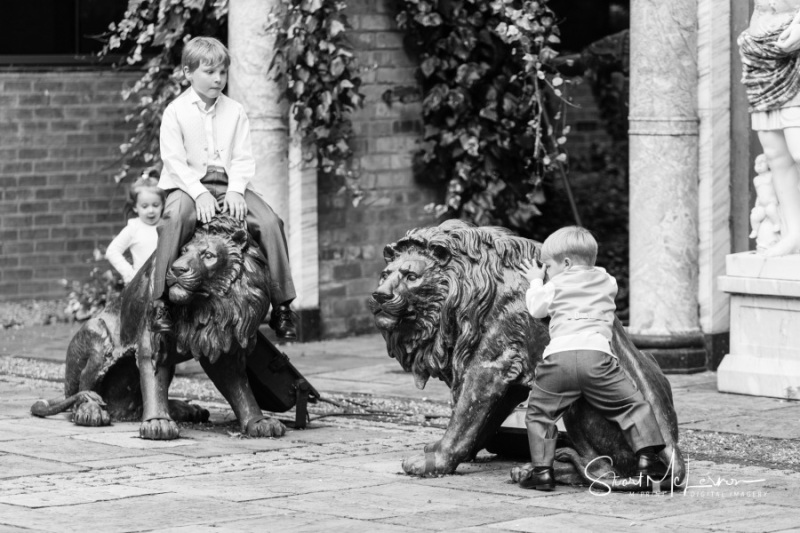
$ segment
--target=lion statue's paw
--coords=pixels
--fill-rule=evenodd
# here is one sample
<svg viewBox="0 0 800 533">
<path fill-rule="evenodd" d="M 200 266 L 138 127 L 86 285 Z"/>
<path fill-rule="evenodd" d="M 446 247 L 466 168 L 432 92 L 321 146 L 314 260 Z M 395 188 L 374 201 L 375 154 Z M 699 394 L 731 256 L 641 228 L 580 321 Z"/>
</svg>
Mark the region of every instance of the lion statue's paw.
<svg viewBox="0 0 800 533">
<path fill-rule="evenodd" d="M 532 463 L 527 463 L 522 465 L 513 467 L 510 472 L 511 480 L 515 483 L 519 483 L 520 481 L 529 477 L 533 470 L 533 467 Z"/>
<path fill-rule="evenodd" d="M 177 439 L 180 435 L 179 429 L 176 423 L 172 420 L 160 418 L 156 418 L 142 422 L 139 431 L 141 438 L 151 440 L 172 440 Z"/>
<path fill-rule="evenodd" d="M 408 457 L 403 460 L 402 467 L 406 474 L 424 477 L 430 477 L 451 474 L 456 468 L 447 463 L 441 454 L 435 451 L 426 451 L 425 454 Z"/>
<path fill-rule="evenodd" d="M 286 430 L 285 426 L 279 421 L 273 418 L 264 418 L 247 424 L 246 434 L 251 437 L 279 437 L 284 435 Z"/>
<path fill-rule="evenodd" d="M 110 425 L 110 414 L 105 410 L 101 404 L 92 399 L 88 399 L 76 407 L 73 413 L 72 420 L 76 425 L 94 427 Z"/>
</svg>

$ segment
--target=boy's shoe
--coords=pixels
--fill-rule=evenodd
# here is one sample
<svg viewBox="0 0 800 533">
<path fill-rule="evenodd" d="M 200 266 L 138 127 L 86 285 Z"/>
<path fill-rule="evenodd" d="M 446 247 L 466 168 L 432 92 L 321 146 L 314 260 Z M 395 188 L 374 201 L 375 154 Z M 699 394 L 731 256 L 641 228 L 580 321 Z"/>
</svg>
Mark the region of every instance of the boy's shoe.
<svg viewBox="0 0 800 533">
<path fill-rule="evenodd" d="M 288 305 L 280 305 L 273 309 L 269 322 L 269 326 L 274 330 L 278 338 L 291 340 L 297 338 L 296 328 L 294 322 L 294 314 Z"/>
<path fill-rule="evenodd" d="M 637 473 L 643 476 L 648 476 L 654 480 L 659 480 L 664 478 L 667 469 L 656 453 L 650 452 L 642 452 L 637 455 Z"/>
<path fill-rule="evenodd" d="M 638 490 L 648 491 L 652 490 L 654 484 L 658 487 L 660 487 L 661 480 L 665 479 L 667 471 L 665 466 L 656 453 L 650 452 L 641 452 L 637 454 L 637 472 L 641 478 L 641 485 Z"/>
<path fill-rule="evenodd" d="M 520 487 L 527 489 L 532 489 L 544 491 L 553 491 L 555 488 L 555 482 L 554 471 L 552 467 L 535 467 L 528 478 L 522 479 L 519 483 Z"/>
</svg>

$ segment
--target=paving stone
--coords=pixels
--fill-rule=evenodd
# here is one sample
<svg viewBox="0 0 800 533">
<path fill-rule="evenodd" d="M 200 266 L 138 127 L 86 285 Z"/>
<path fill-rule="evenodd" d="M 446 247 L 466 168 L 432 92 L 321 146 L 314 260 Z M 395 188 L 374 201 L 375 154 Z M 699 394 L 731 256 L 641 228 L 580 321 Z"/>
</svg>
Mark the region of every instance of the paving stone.
<svg viewBox="0 0 800 533">
<path fill-rule="evenodd" d="M 5 525 L 0 522 L 0 533 L 43 533 L 44 530 L 26 528 L 22 528 L 14 526 Z M 0 507 L 0 513 L 2 510 Z"/>
<path fill-rule="evenodd" d="M 74 463 L 90 459 L 108 459 L 116 457 L 126 457 L 147 455 L 143 451 L 133 448 L 124 448 L 66 437 L 51 437 L 45 438 L 0 442 L 0 451 L 31 457 L 66 463 Z"/>
<path fill-rule="evenodd" d="M 800 439 L 800 425 L 798 421 L 800 417 L 800 404 L 795 402 L 791 407 L 782 408 L 756 414 L 731 417 L 709 419 L 704 421 L 682 425 L 682 427 L 707 431 L 715 431 L 779 439 Z"/>
<path fill-rule="evenodd" d="M 648 523 L 644 528 L 641 521 L 611 517 L 573 513 L 559 513 L 542 516 L 528 517 L 487 525 L 490 530 L 513 531 L 531 533 L 551 533 L 555 531 L 567 531 L 571 533 L 593 533 L 599 531 L 631 531 L 666 532 L 675 530 Z M 681 533 L 692 533 L 701 529 L 681 529 Z M 476 531 L 474 528 L 458 531 Z"/>
<path fill-rule="evenodd" d="M 357 393 L 371 394 L 384 397 L 401 397 L 420 401 L 426 399 L 435 401 L 446 402 L 451 399 L 451 392 L 444 383 L 437 380 L 431 380 L 423 391 L 416 388 L 411 375 L 403 371 L 396 362 L 386 364 L 363 367 L 341 372 L 333 372 L 315 375 L 313 381 L 315 388 L 321 392 L 348 394 Z"/>
<path fill-rule="evenodd" d="M 194 430 L 182 429 L 180 441 L 192 442 L 193 446 L 177 447 L 163 450 L 164 453 L 179 455 L 185 457 L 203 457 L 222 456 L 232 454 L 255 453 L 294 447 L 298 445 L 283 438 L 251 438 L 243 437 L 238 432 L 231 436 Z"/>
<path fill-rule="evenodd" d="M 20 456 L 11 454 L 0 455 L 0 479 L 12 478 L 16 478 L 20 476 L 35 476 L 43 474 L 80 471 L 87 469 L 63 463 Z"/>
<path fill-rule="evenodd" d="M 800 407 L 800 402 L 782 400 L 773 398 L 759 397 L 731 394 L 723 395 L 715 390 L 704 391 L 679 391 L 674 394 L 674 401 L 680 425 L 685 426 L 692 423 L 711 421 L 749 414 L 763 417 L 765 411 L 770 411 L 774 409 Z M 720 397 L 724 395 L 724 402 Z"/>
<path fill-rule="evenodd" d="M 154 530 L 153 533 L 262 533 L 266 531 L 279 531 L 283 533 L 317 533 L 321 531 L 356 533 L 411 533 L 430 530 L 419 529 L 398 525 L 377 523 L 373 521 L 358 520 L 338 517 L 311 515 L 306 513 L 288 512 L 274 516 L 220 523 L 206 527 L 188 526 L 184 527 Z"/>
<path fill-rule="evenodd" d="M 415 482 L 413 477 L 403 481 L 367 488 L 299 495 L 284 501 L 282 506 L 294 510 L 366 520 L 406 516 L 416 513 L 447 511 L 463 508 L 465 492 L 429 486 Z M 481 493 L 470 493 L 468 500 L 471 506 L 506 505 L 510 499 L 505 496 Z"/>
<path fill-rule="evenodd" d="M 107 485 L 109 486 L 80 488 L 67 492 L 49 492 L 31 493 L 6 496 L 0 496 L 0 503 L 30 508 L 40 508 L 73 505 L 120 499 L 138 496 L 158 494 L 166 491 L 160 491 L 120 485 Z"/>
<path fill-rule="evenodd" d="M 2 508 L 2 521 L 9 525 L 30 527 L 55 532 L 75 532 L 100 531 L 107 533 L 148 530 L 159 528 L 199 525 L 205 525 L 246 518 L 264 517 L 264 525 L 269 524 L 270 517 L 282 512 L 277 509 L 272 509 L 261 504 L 245 503 L 236 504 L 214 498 L 197 498 L 171 494 L 160 494 L 89 504 L 33 509 L 11 506 Z"/>
<path fill-rule="evenodd" d="M 439 509 L 429 512 L 417 512 L 401 516 L 377 520 L 377 522 L 403 525 L 431 530 L 444 530 L 449 531 L 454 529 L 481 526 L 487 527 L 491 524 L 512 520 L 519 516 L 518 508 L 507 505 L 470 505 L 452 509 Z M 526 517 L 539 517 L 560 512 L 551 509 L 532 507 L 525 507 Z"/>
<path fill-rule="evenodd" d="M 187 446 L 196 446 L 197 442 L 193 440 L 184 438 L 166 441 L 142 439 L 139 435 L 128 432 L 104 432 L 88 435 L 75 435 L 70 438 L 77 440 L 86 441 L 125 448 L 149 450 Z"/>
<path fill-rule="evenodd" d="M 324 443 L 345 442 L 351 442 L 355 440 L 380 439 L 385 439 L 390 438 L 394 434 L 398 434 L 397 430 L 393 432 L 382 431 L 379 429 L 371 429 L 367 427 L 345 429 L 321 424 L 314 424 L 312 421 L 310 428 L 305 430 L 289 430 L 283 438 L 290 441 L 296 442 L 315 443 L 320 444 Z"/>
<path fill-rule="evenodd" d="M 784 528 L 794 525 L 800 526 L 800 516 L 795 510 L 756 502 L 765 500 L 744 496 L 731 496 L 738 499 L 739 505 L 723 508 L 707 508 L 701 511 L 692 513 L 684 513 L 676 516 L 664 517 L 657 519 L 658 525 L 672 527 L 676 529 L 683 529 L 683 527 L 702 527 L 712 529 L 722 529 L 735 528 L 742 523 L 749 524 L 753 520 L 761 522 L 762 528 L 757 531 L 767 531 Z M 785 525 L 781 522 L 773 528 L 775 518 L 794 515 L 797 523 Z"/>
<path fill-rule="evenodd" d="M 106 469 L 129 465 L 137 465 L 151 463 L 177 461 L 176 455 L 158 453 L 148 454 L 149 455 L 123 458 L 113 458 L 98 460 L 88 460 L 75 463 L 75 465 L 92 469 Z"/>
<path fill-rule="evenodd" d="M 250 501 L 315 493 L 334 492 L 348 489 L 369 487 L 396 482 L 396 477 L 389 475 L 379 475 L 369 472 L 356 472 L 342 468 L 330 467 L 321 467 L 317 464 L 296 464 L 292 465 L 273 465 L 257 471 L 248 471 L 229 473 L 213 473 L 184 477 L 157 480 L 136 484 L 136 486 L 155 491 L 180 493 L 200 497 L 213 497 L 236 502 Z M 220 491 L 220 487 L 231 487 L 235 490 Z"/>
</svg>

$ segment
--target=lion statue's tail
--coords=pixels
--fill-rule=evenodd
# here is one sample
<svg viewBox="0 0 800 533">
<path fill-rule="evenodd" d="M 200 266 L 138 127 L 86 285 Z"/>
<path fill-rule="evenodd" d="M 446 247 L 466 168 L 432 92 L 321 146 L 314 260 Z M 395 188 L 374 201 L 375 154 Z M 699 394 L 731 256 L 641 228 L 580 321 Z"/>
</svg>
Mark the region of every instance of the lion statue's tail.
<svg viewBox="0 0 800 533">
<path fill-rule="evenodd" d="M 99 395 L 92 391 L 81 391 L 66 398 L 50 400 L 42 399 L 36 401 L 31 407 L 31 414 L 38 417 L 46 417 L 65 412 L 74 406 L 82 404 L 88 400 L 92 400 L 104 407 L 105 403 Z"/>
</svg>

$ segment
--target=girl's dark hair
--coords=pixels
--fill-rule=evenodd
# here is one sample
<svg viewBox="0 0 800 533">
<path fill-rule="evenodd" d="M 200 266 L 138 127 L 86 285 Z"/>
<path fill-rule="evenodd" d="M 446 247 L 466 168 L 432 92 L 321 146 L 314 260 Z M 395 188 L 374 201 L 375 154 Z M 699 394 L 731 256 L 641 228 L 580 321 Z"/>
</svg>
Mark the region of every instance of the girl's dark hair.
<svg viewBox="0 0 800 533">
<path fill-rule="evenodd" d="M 162 213 L 163 211 L 163 206 L 166 200 L 166 192 L 157 186 L 158 181 L 156 172 L 151 170 L 146 172 L 132 184 L 129 190 L 129 198 L 125 208 L 125 219 L 133 218 L 137 216 L 134 210 L 139 194 L 143 191 L 151 192 L 158 195 L 161 199 L 162 203 Z"/>
</svg>

